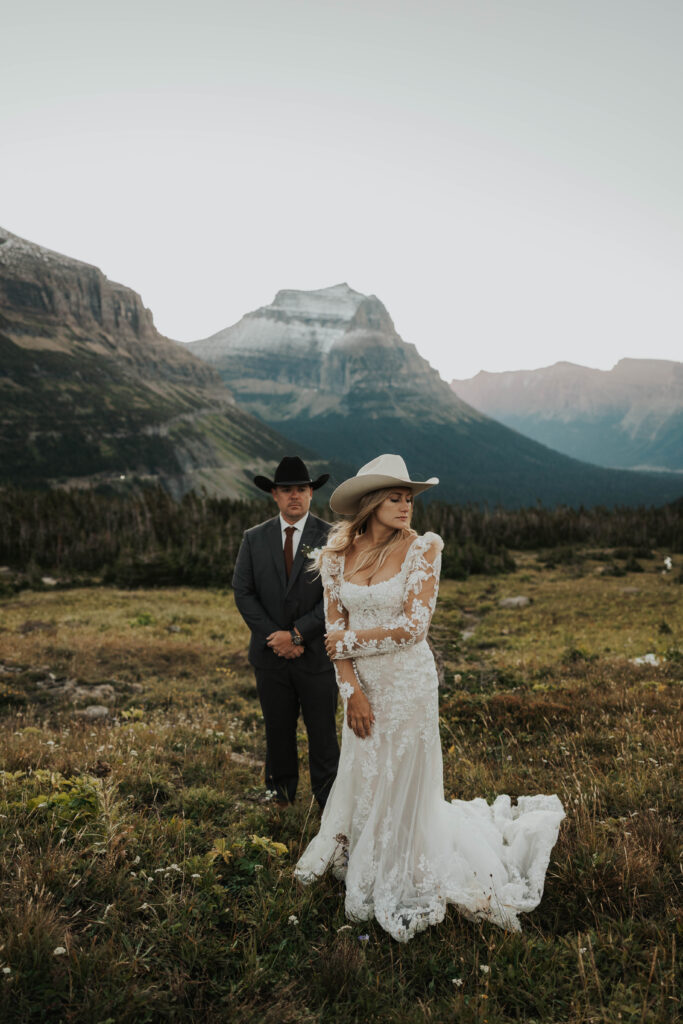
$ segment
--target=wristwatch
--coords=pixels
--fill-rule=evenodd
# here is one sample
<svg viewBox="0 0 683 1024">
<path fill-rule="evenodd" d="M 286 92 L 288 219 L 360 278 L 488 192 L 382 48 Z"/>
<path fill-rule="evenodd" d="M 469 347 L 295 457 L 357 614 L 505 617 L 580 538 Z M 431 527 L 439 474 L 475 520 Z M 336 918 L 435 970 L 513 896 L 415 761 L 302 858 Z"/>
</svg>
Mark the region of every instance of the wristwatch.
<svg viewBox="0 0 683 1024">
<path fill-rule="evenodd" d="M 290 631 L 290 634 L 292 642 L 295 646 L 303 646 L 304 642 L 303 638 L 293 627 Z"/>
</svg>

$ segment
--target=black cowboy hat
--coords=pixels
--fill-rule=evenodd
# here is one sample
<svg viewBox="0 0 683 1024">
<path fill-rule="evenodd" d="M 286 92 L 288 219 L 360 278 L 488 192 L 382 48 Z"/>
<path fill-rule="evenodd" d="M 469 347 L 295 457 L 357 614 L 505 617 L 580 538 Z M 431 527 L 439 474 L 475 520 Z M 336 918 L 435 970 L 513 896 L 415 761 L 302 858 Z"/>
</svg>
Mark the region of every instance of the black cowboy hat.
<svg viewBox="0 0 683 1024">
<path fill-rule="evenodd" d="M 260 489 L 269 493 L 276 486 L 310 485 L 314 491 L 323 485 L 329 480 L 329 474 L 323 474 L 316 481 L 311 480 L 307 467 L 299 457 L 284 457 L 276 469 L 273 482 L 264 476 L 254 476 L 254 483 Z"/>
</svg>

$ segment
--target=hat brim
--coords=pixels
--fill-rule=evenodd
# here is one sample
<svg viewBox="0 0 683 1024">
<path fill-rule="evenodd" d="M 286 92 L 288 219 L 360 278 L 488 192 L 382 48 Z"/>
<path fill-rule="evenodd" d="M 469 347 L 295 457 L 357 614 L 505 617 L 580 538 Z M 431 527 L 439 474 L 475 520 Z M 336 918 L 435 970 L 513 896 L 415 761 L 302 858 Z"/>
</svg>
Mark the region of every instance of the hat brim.
<svg viewBox="0 0 683 1024">
<path fill-rule="evenodd" d="M 254 484 L 263 491 L 270 493 L 274 487 L 293 486 L 309 486 L 314 490 L 316 490 L 324 485 L 329 479 L 329 474 L 323 474 L 314 481 L 310 480 L 301 480 L 279 481 L 275 482 L 263 476 L 257 476 L 253 478 Z"/>
<path fill-rule="evenodd" d="M 415 495 L 423 492 L 439 483 L 439 478 L 434 477 L 424 481 L 412 481 L 381 474 L 369 474 L 351 478 L 345 481 L 337 487 L 331 496 L 329 503 L 332 510 L 338 514 L 351 515 L 355 513 L 363 496 L 373 491 L 390 487 L 409 489 Z"/>
</svg>

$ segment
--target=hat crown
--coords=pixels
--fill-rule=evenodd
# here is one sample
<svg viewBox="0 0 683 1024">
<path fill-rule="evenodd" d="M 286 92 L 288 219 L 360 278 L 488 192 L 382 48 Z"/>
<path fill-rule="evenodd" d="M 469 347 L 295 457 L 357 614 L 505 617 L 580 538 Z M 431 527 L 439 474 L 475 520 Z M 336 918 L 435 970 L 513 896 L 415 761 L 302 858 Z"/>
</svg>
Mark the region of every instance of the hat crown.
<svg viewBox="0 0 683 1024">
<path fill-rule="evenodd" d="M 356 474 L 358 477 L 362 476 L 379 474 L 405 480 L 410 483 L 410 478 L 405 461 L 401 456 L 393 454 L 382 454 L 360 468 Z"/>
</svg>

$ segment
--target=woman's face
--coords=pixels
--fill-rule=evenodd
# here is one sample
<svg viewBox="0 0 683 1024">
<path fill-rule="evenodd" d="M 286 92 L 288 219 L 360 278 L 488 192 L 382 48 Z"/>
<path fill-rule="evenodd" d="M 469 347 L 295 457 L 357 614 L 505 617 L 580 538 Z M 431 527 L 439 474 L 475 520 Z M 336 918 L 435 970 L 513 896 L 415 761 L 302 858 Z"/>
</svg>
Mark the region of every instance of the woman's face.
<svg viewBox="0 0 683 1024">
<path fill-rule="evenodd" d="M 413 507 L 413 496 L 411 490 L 407 488 L 398 488 L 390 493 L 374 511 L 372 515 L 377 524 L 392 529 L 404 529 L 410 526 Z"/>
</svg>

